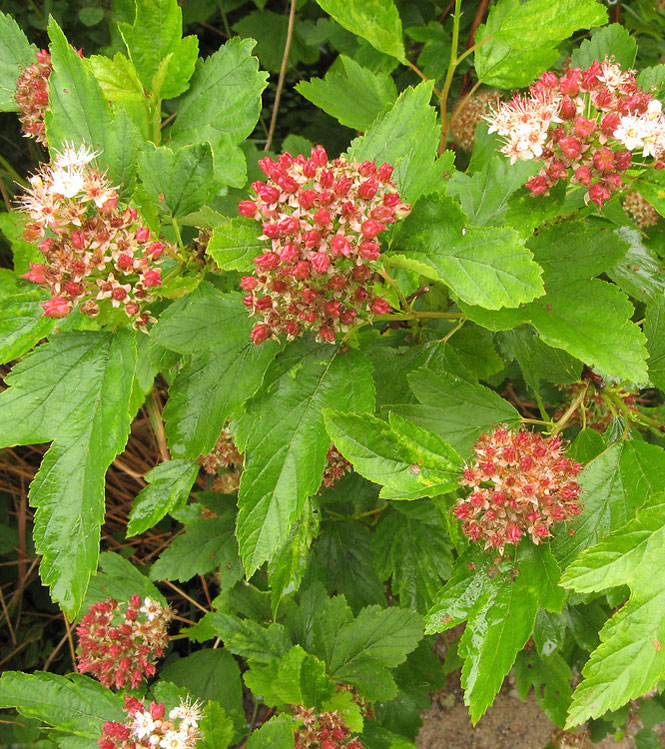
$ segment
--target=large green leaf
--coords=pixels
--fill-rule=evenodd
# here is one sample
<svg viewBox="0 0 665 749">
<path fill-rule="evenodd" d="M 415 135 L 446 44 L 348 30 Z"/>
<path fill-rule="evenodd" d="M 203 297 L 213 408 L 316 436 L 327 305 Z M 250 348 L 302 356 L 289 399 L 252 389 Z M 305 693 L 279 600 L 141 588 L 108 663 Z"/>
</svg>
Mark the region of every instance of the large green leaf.
<svg viewBox="0 0 665 749">
<path fill-rule="evenodd" d="M 497 4 L 511 8 L 508 14 L 503 18 L 499 29 L 493 33 L 494 39 L 523 49 L 540 47 L 545 42 L 557 42 L 563 40 L 579 29 L 603 25 L 607 20 L 607 10 L 596 0 L 530 0 L 525 3 L 516 3 L 511 0 L 505 0 Z"/>
<path fill-rule="evenodd" d="M 659 296 L 647 305 L 645 332 L 647 339 L 647 347 L 649 354 L 648 365 L 650 378 L 653 384 L 665 391 L 665 296 Z"/>
<path fill-rule="evenodd" d="M 574 50 L 571 59 L 571 67 L 579 67 L 583 69 L 589 68 L 595 60 L 601 61 L 608 57 L 613 57 L 618 65 L 625 70 L 634 67 L 637 50 L 637 44 L 627 28 L 617 23 L 596 29 L 592 33 L 590 39 L 583 40 L 578 49 Z"/>
<path fill-rule="evenodd" d="M 142 533 L 155 525 L 168 513 L 178 508 L 185 503 L 199 471 L 199 466 L 188 460 L 177 459 L 161 463 L 144 475 L 148 485 L 141 490 L 135 499 L 128 520 L 126 533 L 128 537 Z"/>
<path fill-rule="evenodd" d="M 5 363 L 17 359 L 34 346 L 54 329 L 55 322 L 52 318 L 46 317 L 40 303 L 49 297 L 43 289 L 38 287 L 17 288 L 5 294 L 4 289 L 0 296 L 1 303 L 0 312 L 0 363 Z"/>
<path fill-rule="evenodd" d="M 206 251 L 222 270 L 233 270 L 243 272 L 253 272 L 256 267 L 253 262 L 253 258 L 267 251 L 269 246 L 265 239 L 259 239 L 262 233 L 262 225 L 253 219 L 242 217 L 229 219 L 214 228 Z"/>
<path fill-rule="evenodd" d="M 340 352 L 340 348 L 302 341 L 288 347 L 281 358 L 275 361 L 268 370 L 263 390 L 248 404 L 246 414 L 238 424 L 238 447 L 248 455 L 239 490 L 237 533 L 240 550 L 246 570 L 250 575 L 263 562 L 270 559 L 286 540 L 292 526 L 302 512 L 305 500 L 318 490 L 330 441 L 324 426 L 322 409 L 329 407 L 365 410 L 374 410 L 374 388 L 371 376 L 371 365 L 359 351 Z"/>
<path fill-rule="evenodd" d="M 640 232 L 630 227 L 625 226 L 615 231 L 623 240 L 629 243 L 628 250 L 619 262 L 607 270 L 607 275 L 626 293 L 637 300 L 650 302 L 662 299 L 665 294 L 665 281 L 662 262 L 655 252 L 645 243 Z"/>
<path fill-rule="evenodd" d="M 578 479 L 582 489 L 582 512 L 572 521 L 571 526 L 575 532 L 573 536 L 563 533 L 558 535 L 553 544 L 557 558 L 564 568 L 583 550 L 597 543 L 606 536 L 622 527 L 634 517 L 636 511 L 652 493 L 665 490 L 665 452 L 660 447 L 636 440 L 623 440 L 611 446 L 586 465 Z"/>
<path fill-rule="evenodd" d="M 0 678 L 0 708 L 16 708 L 20 715 L 37 718 L 58 731 L 85 738 L 90 742 L 96 742 L 100 735 L 104 722 L 108 720 L 123 721 L 126 715 L 121 711 L 122 703 L 121 697 L 91 678 L 78 674 L 72 674 L 68 677 L 40 671 L 30 674 L 7 670 Z"/>
<path fill-rule="evenodd" d="M 274 623 L 265 628 L 251 618 L 243 620 L 235 616 L 219 611 L 213 611 L 205 616 L 206 623 L 224 642 L 227 649 L 234 654 L 242 657 L 250 663 L 268 664 L 275 659 L 281 657 L 294 645 L 283 625 Z"/>
<path fill-rule="evenodd" d="M 278 349 L 278 344 L 271 341 L 255 347 L 250 337 L 252 322 L 242 304 L 239 293 L 223 294 L 205 281 L 195 291 L 173 303 L 161 317 L 159 322 L 152 330 L 152 338 L 163 347 L 182 354 L 192 354 L 191 359 L 181 367 L 169 390 L 169 399 L 164 410 L 165 429 L 171 451 L 175 456 L 194 459 L 212 450 L 227 419 L 237 407 L 256 392 L 262 381 L 264 372 Z"/>
<path fill-rule="evenodd" d="M 25 35 L 14 19 L 4 13 L 0 13 L 0 111 L 17 111 L 17 106 L 14 97 L 17 80 L 25 67 L 36 60 L 36 47 L 30 43 Z"/>
<path fill-rule="evenodd" d="M 203 575 L 216 569 L 219 570 L 219 586 L 222 591 L 231 588 L 242 576 L 242 565 L 238 556 L 237 542 L 234 535 L 235 515 L 235 507 L 215 508 L 215 517 L 200 517 L 187 522 L 187 526 L 182 534 L 177 535 L 152 566 L 150 575 L 153 580 L 177 580 L 184 582 L 197 575 Z"/>
<path fill-rule="evenodd" d="M 544 289 L 541 279 L 542 270 L 534 261 L 531 251 L 524 246 L 517 233 L 511 228 L 466 227 L 466 219 L 458 204 L 450 197 L 437 195 L 420 202 L 406 222 L 397 239 L 397 254 L 390 257 L 392 263 L 414 270 L 434 280 L 444 281 L 464 302 L 493 310 L 521 305 L 543 295 Z"/>
<path fill-rule="evenodd" d="M 464 456 L 468 454 L 481 429 L 504 423 L 514 427 L 521 423 L 521 417 L 515 408 L 510 403 L 488 388 L 481 385 L 469 383 L 454 376 L 423 368 L 412 373 L 408 378 L 410 386 L 419 401 L 418 405 L 395 406 L 394 410 L 425 429 L 437 433 Z"/>
<path fill-rule="evenodd" d="M 156 147 L 149 142 L 139 157 L 139 174 L 144 187 L 149 196 L 172 217 L 184 216 L 198 210 L 204 205 L 211 187 L 214 174 L 212 151 L 208 143 L 198 143 L 181 147 L 173 150 L 166 146 Z"/>
<path fill-rule="evenodd" d="M 533 647 L 525 650 L 518 654 L 514 669 L 516 689 L 521 700 L 525 700 L 532 686 L 536 700 L 551 721 L 560 728 L 563 728 L 571 701 L 572 693 L 571 681 L 573 677 L 571 668 L 561 654 L 555 653 L 549 657 L 541 657 Z"/>
<path fill-rule="evenodd" d="M 244 162 L 244 156 L 236 146 L 251 133 L 258 119 L 261 109 L 261 93 L 266 86 L 267 74 L 259 71 L 257 59 L 250 54 L 256 42 L 251 39 L 233 38 L 207 59 L 198 63 L 189 91 L 179 100 L 178 115 L 171 129 L 175 146 L 208 141 L 212 147 L 215 160 L 215 175 L 221 181 L 236 187 L 243 187 L 247 176 L 237 170 L 238 157 Z"/>
<path fill-rule="evenodd" d="M 92 576 L 83 606 L 84 609 L 93 604 L 107 599 L 111 597 L 118 601 L 128 601 L 132 595 L 137 594 L 142 598 L 148 597 L 165 605 L 167 604 L 166 599 L 153 583 L 130 562 L 119 554 L 112 552 L 102 552 L 99 558 L 99 568 L 96 574 Z"/>
<path fill-rule="evenodd" d="M 665 495 L 657 494 L 639 511 L 635 518 L 597 545 L 587 550 L 567 569 L 562 578 L 562 584 L 584 594 L 626 584 L 631 588 L 630 600 L 606 622 L 600 633 L 601 644 L 594 651 L 582 671 L 583 679 L 575 691 L 567 725 L 572 726 L 615 709 L 645 693 L 665 677 L 665 652 L 662 646 L 665 641 L 665 583 L 662 560 L 665 549 Z"/>
<path fill-rule="evenodd" d="M 229 651 L 222 647 L 199 650 L 190 655 L 172 661 L 160 670 L 160 679 L 174 683 L 178 686 L 185 687 L 192 696 L 204 700 L 213 700 L 219 703 L 233 720 L 237 732 L 245 728 L 245 718 L 242 700 L 242 686 L 238 664 Z"/>
<path fill-rule="evenodd" d="M 198 40 L 194 35 L 182 39 L 182 11 L 176 0 L 136 0 L 136 16 L 133 24 L 119 23 L 118 27 L 128 50 L 129 55 L 145 88 L 160 98 L 172 98 L 184 92 L 193 73 L 198 54 Z"/>
<path fill-rule="evenodd" d="M 41 580 L 51 588 L 52 597 L 71 615 L 76 613 L 84 596 L 91 575 L 96 569 L 99 550 L 99 530 L 104 518 L 104 477 L 107 468 L 125 446 L 131 421 L 130 399 L 136 366 L 136 342 L 134 333 L 123 330 L 114 333 L 79 332 L 59 334 L 49 343 L 38 348 L 15 367 L 6 379 L 9 388 L 0 394 L 0 415 L 3 425 L 0 447 L 53 441 L 30 488 L 30 502 L 36 509 L 34 535 L 37 552 L 42 555 Z"/>
<path fill-rule="evenodd" d="M 293 718 L 287 714 L 282 714 L 277 716 L 273 716 L 258 729 L 251 734 L 247 742 L 246 749 L 272 749 L 275 747 L 282 749 L 292 749 L 294 746 L 294 731 Z"/>
<path fill-rule="evenodd" d="M 362 476 L 383 486 L 379 496 L 388 499 L 416 499 L 420 497 L 431 497 L 458 489 L 462 462 L 456 452 L 437 434 L 427 431 L 391 413 L 390 424 L 369 414 L 345 414 L 338 411 L 327 411 L 325 415 L 328 433 L 337 448 Z"/>
<path fill-rule="evenodd" d="M 52 16 L 48 28 L 51 45 L 53 72 L 49 79 L 49 109 L 45 115 L 48 140 L 51 148 L 58 149 L 66 142 L 76 145 L 84 144 L 102 153 L 97 157 L 98 165 L 108 170 L 109 178 L 116 184 L 122 185 L 127 193 L 131 193 L 136 172 L 136 157 L 138 145 L 138 130 L 124 110 L 120 110 L 114 115 L 91 69 L 70 45 Z"/>
<path fill-rule="evenodd" d="M 525 645 L 532 631 L 538 609 L 542 607 L 552 611 L 560 610 L 564 601 L 563 591 L 557 587 L 560 572 L 547 546 L 521 544 L 517 549 L 515 561 L 507 561 L 495 566 L 485 555 L 481 555 L 475 550 L 458 560 L 455 572 L 441 592 L 427 616 L 427 632 L 431 633 L 443 631 L 467 619 L 465 630 L 457 650 L 464 659 L 462 682 L 465 692 L 465 703 L 469 706 L 472 722 L 476 723 L 492 702 L 514 662 L 517 654 Z"/>
<path fill-rule="evenodd" d="M 308 81 L 300 81 L 295 88 L 300 94 L 345 126 L 360 131 L 367 131 L 379 113 L 397 98 L 397 90 L 393 79 L 385 73 L 376 73 L 360 65 L 351 58 L 340 55 L 339 62 L 329 69 L 324 79 L 312 78 Z"/>
<path fill-rule="evenodd" d="M 392 509 L 382 514 L 382 518 L 374 533 L 371 546 L 374 556 L 374 563 L 382 580 L 391 579 L 391 588 L 402 606 L 425 613 L 442 586 L 442 581 L 450 577 L 452 566 L 452 555 L 446 534 L 439 520 L 437 511 L 429 504 L 431 511 L 427 513 L 427 522 Z"/>
<path fill-rule="evenodd" d="M 452 153 L 447 154 L 438 160 L 440 131 L 435 110 L 430 104 L 433 82 L 425 81 L 415 87 L 405 89 L 394 104 L 381 114 L 366 133 L 352 142 L 347 152 L 349 158 L 356 161 L 373 160 L 378 164 L 386 162 L 394 167 L 394 177 L 403 200 L 413 203 L 422 195 L 435 191 L 442 184 L 441 175 L 452 167 Z"/>
<path fill-rule="evenodd" d="M 342 26 L 353 33 L 364 38 L 379 51 L 392 56 L 404 63 L 406 62 L 402 31 L 402 26 L 398 10 L 393 0 L 317 0 L 318 5 L 336 21 Z"/>
</svg>

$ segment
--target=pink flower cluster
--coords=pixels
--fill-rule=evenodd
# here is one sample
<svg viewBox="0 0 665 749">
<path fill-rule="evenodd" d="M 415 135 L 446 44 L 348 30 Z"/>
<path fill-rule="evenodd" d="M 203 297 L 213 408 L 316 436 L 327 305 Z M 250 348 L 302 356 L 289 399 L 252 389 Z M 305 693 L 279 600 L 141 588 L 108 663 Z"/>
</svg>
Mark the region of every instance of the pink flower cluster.
<svg viewBox="0 0 665 749">
<path fill-rule="evenodd" d="M 51 164 L 43 165 L 39 172 L 30 178 L 30 188 L 21 199 L 21 209 L 29 220 L 23 235 L 26 240 L 35 242 L 45 257 L 45 263 L 31 264 L 31 271 L 23 277 L 49 288 L 53 297 L 42 304 L 46 315 L 55 318 L 66 317 L 78 303 L 83 314 L 97 316 L 103 304 L 122 309 L 136 327 L 144 327 L 153 320 L 145 306 L 153 300 L 151 291 L 162 284 L 161 271 L 158 265 L 167 245 L 151 237 L 150 229 L 141 224 L 136 208 L 119 209 L 117 192 L 105 175 L 90 165 L 97 155 L 83 146 L 77 149 L 67 145 L 61 153 L 56 154 Z"/>
<path fill-rule="evenodd" d="M 241 467 L 243 463 L 243 455 L 238 451 L 228 426 L 225 426 L 222 431 L 211 453 L 199 457 L 198 462 L 205 471 L 210 474 L 216 474 L 223 467 L 228 468 L 232 466 L 237 467 Z"/>
<path fill-rule="evenodd" d="M 202 737 L 198 724 L 203 717 L 200 703 L 196 702 L 192 703 L 189 698 L 183 700 L 165 716 L 166 711 L 163 703 L 151 702 L 147 709 L 143 701 L 126 695 L 124 709 L 128 714 L 128 720 L 124 723 L 109 721 L 105 723 L 101 736 L 97 742 L 100 749 L 194 749 Z"/>
<path fill-rule="evenodd" d="M 295 745 L 294 749 L 337 749 L 342 746 L 348 749 L 363 749 L 364 745 L 356 739 L 352 738 L 350 730 L 338 712 L 330 712 L 316 713 L 315 707 L 308 709 L 298 705 L 294 710 L 294 717 L 303 724 L 294 733 Z"/>
<path fill-rule="evenodd" d="M 662 168 L 665 164 L 661 159 L 665 156 L 665 120 L 661 102 L 637 86 L 633 70 L 624 71 L 606 58 L 603 62 L 594 61 L 588 69 L 571 68 L 561 77 L 552 72 L 544 73 L 531 87 L 528 95 L 515 97 L 511 101 L 502 103 L 486 118 L 490 125 L 489 132 L 496 132 L 505 140 L 501 150 L 512 161 L 533 159 L 544 162 L 540 172 L 525 184 L 534 195 L 548 194 L 551 187 L 563 179 L 587 187 L 585 200 L 595 202 L 599 207 L 624 185 L 624 174 L 633 161 L 634 153 L 639 151 L 642 157 L 654 157 L 654 168 Z"/>
<path fill-rule="evenodd" d="M 322 481 L 322 487 L 330 488 L 348 472 L 353 470 L 352 464 L 347 460 L 342 455 L 332 443 L 326 455 L 326 461 Z"/>
<path fill-rule="evenodd" d="M 80 673 L 90 673 L 107 687 L 123 688 L 128 685 L 135 689 L 146 678 L 155 675 L 155 661 L 162 657 L 168 642 L 168 626 L 173 616 L 172 610 L 149 598 L 144 599 L 143 603 L 138 595 L 134 595 L 123 607 L 111 598 L 92 605 L 77 627 L 79 641 L 78 656 L 78 665 Z"/>
<path fill-rule="evenodd" d="M 474 490 L 466 497 L 458 500 L 454 513 L 463 523 L 463 530 L 472 540 L 484 543 L 484 549 L 497 549 L 501 554 L 506 543 L 517 545 L 525 533 L 537 544 L 550 535 L 553 524 L 566 520 L 580 512 L 578 504 L 580 488 L 574 479 L 582 469 L 582 465 L 563 456 L 562 442 L 559 436 L 544 437 L 532 432 L 499 427 L 489 434 L 482 434 L 475 445 L 475 461 L 466 467 L 460 483 Z"/>
<path fill-rule="evenodd" d="M 255 274 L 241 278 L 241 287 L 247 294 L 243 301 L 251 312 L 262 320 L 250 333 L 256 345 L 284 333 L 289 341 L 307 330 L 315 331 L 318 340 L 334 342 L 338 333 L 347 331 L 356 320 L 389 313 L 391 308 L 384 298 L 373 291 L 372 286 L 377 279 L 372 264 L 379 259 L 381 251 L 377 238 L 390 224 L 407 216 L 412 207 L 402 202 L 391 177 L 393 169 L 388 163 L 377 168 L 375 162 L 354 163 L 341 156 L 330 163 L 323 147 L 315 146 L 309 158 L 283 153 L 276 162 L 268 157 L 258 162 L 268 179 L 251 185 L 258 198 L 239 202 L 239 213 L 262 222 L 262 238 L 271 241 L 271 249 L 255 258 Z"/>
<path fill-rule="evenodd" d="M 49 52 L 41 49 L 37 54 L 37 61 L 27 66 L 18 80 L 16 85 L 15 98 L 19 111 L 18 115 L 24 135 L 34 139 L 43 144 L 47 145 L 44 122 L 44 113 L 49 103 L 49 94 L 48 81 L 53 69 Z"/>
</svg>

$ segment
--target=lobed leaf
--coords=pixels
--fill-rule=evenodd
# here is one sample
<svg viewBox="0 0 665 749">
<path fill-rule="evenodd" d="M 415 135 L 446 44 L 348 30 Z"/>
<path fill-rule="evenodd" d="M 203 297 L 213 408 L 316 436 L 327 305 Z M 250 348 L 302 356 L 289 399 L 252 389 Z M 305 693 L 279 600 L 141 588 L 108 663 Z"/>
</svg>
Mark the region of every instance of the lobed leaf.
<svg viewBox="0 0 665 749">
<path fill-rule="evenodd" d="M 30 43 L 22 30 L 12 16 L 0 12 L 0 111 L 14 112 L 18 110 L 14 96 L 17 82 L 25 67 L 36 61 L 36 47 Z"/>
</svg>

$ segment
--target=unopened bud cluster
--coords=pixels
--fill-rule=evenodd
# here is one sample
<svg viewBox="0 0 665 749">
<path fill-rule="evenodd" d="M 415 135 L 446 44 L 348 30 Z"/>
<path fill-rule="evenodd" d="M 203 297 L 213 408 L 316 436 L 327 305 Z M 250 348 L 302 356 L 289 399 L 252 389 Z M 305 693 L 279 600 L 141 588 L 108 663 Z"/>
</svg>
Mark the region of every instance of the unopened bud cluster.
<svg viewBox="0 0 665 749">
<path fill-rule="evenodd" d="M 465 468 L 460 484 L 473 489 L 467 497 L 459 500 L 453 512 L 463 523 L 463 530 L 472 540 L 483 543 L 485 549 L 497 549 L 502 554 L 506 543 L 517 545 L 525 534 L 536 544 L 552 535 L 551 531 L 553 524 L 569 519 L 580 512 L 578 504 L 580 488 L 574 479 L 583 467 L 564 456 L 561 439 L 557 436 L 544 437 L 532 432 L 499 427 L 489 434 L 482 434 L 474 446 L 475 460 Z"/>
<path fill-rule="evenodd" d="M 635 223 L 638 228 L 642 230 L 655 225 L 662 219 L 658 213 L 639 192 L 635 191 L 626 195 L 622 202 L 624 210 L 627 214 Z"/>
<path fill-rule="evenodd" d="M 55 318 L 66 317 L 77 304 L 87 316 L 98 316 L 102 304 L 122 309 L 136 327 L 144 327 L 154 319 L 144 307 L 152 301 L 152 291 L 162 283 L 161 269 L 157 266 L 166 248 L 165 244 L 153 238 L 149 229 L 141 223 L 136 209 L 119 207 L 117 191 L 106 176 L 90 164 L 98 156 L 84 146 L 77 149 L 67 145 L 61 153 L 56 154 L 51 164 L 44 165 L 30 180 L 30 187 L 21 199 L 21 209 L 28 219 L 24 234 L 25 240 L 35 242 L 45 257 L 45 263 L 31 264 L 31 270 L 24 277 L 49 289 L 53 297 L 42 304 L 46 315 Z"/>
<path fill-rule="evenodd" d="M 15 93 L 15 99 L 19 111 L 18 115 L 24 136 L 32 138 L 45 145 L 47 145 L 44 121 L 44 113 L 49 103 L 49 92 L 48 81 L 53 69 L 49 52 L 41 49 L 37 54 L 37 61 L 27 66 L 17 81 Z"/>
<path fill-rule="evenodd" d="M 206 455 L 199 457 L 198 462 L 205 471 L 210 474 L 217 474 L 221 468 L 241 467 L 243 463 L 243 455 L 238 451 L 228 426 L 224 426 L 212 452 Z"/>
<path fill-rule="evenodd" d="M 123 688 L 129 686 L 136 689 L 144 679 L 155 675 L 155 660 L 162 657 L 169 640 L 167 629 L 173 615 L 171 609 L 147 597 L 142 603 L 139 595 L 135 595 L 125 604 L 119 604 L 112 598 L 92 605 L 77 627 L 76 631 L 79 639 L 78 656 L 78 665 L 80 673 L 90 673 L 107 687 Z"/>
<path fill-rule="evenodd" d="M 256 344 L 284 334 L 289 341 L 309 330 L 315 332 L 318 340 L 332 342 L 358 320 L 371 319 L 373 315 L 390 313 L 390 305 L 371 288 L 377 280 L 372 264 L 380 258 L 381 250 L 377 237 L 392 223 L 405 217 L 412 208 L 402 202 L 391 177 L 393 169 L 388 163 L 377 168 L 375 162 L 354 163 L 341 156 L 330 163 L 324 148 L 315 146 L 309 159 L 301 155 L 296 158 L 287 153 L 282 154 L 277 162 L 267 157 L 258 163 L 268 178 L 251 185 L 258 198 L 239 203 L 239 213 L 263 223 L 262 238 L 271 242 L 270 250 L 255 258 L 255 274 L 241 278 L 241 287 L 247 294 L 243 301 L 250 311 L 263 321 L 254 327 L 251 336 Z"/>
<path fill-rule="evenodd" d="M 492 89 L 486 89 L 471 96 L 458 113 L 454 113 L 454 118 L 451 122 L 449 131 L 451 139 L 463 150 L 469 152 L 473 150 L 477 126 L 484 120 L 491 106 L 497 105 L 501 95 Z"/>
<path fill-rule="evenodd" d="M 595 60 L 588 69 L 571 68 L 561 77 L 552 72 L 544 73 L 530 88 L 529 94 L 501 104 L 486 118 L 490 125 L 489 132 L 497 132 L 504 140 L 502 151 L 511 161 L 535 159 L 544 163 L 540 172 L 524 185 L 535 195 L 546 194 L 561 179 L 586 187 L 585 200 L 595 202 L 599 207 L 624 185 L 624 175 L 636 155 L 654 158 L 653 167 L 658 168 L 665 166 L 665 119 L 661 102 L 637 86 L 634 71 L 622 69 L 606 58 L 603 62 Z"/>
<path fill-rule="evenodd" d="M 315 707 L 308 709 L 298 705 L 294 710 L 294 717 L 303 724 L 294 733 L 295 744 L 294 749 L 337 749 L 344 746 L 348 749 L 363 749 L 364 745 L 352 737 L 351 732 L 341 716 L 337 711 L 331 712 L 316 713 Z"/>
<path fill-rule="evenodd" d="M 143 702 L 133 697 L 126 696 L 123 709 L 128 713 L 128 720 L 123 723 L 107 721 L 104 726 L 102 734 L 97 743 L 100 749 L 194 749 L 202 737 L 199 724 L 203 716 L 200 703 L 193 702 L 188 698 L 182 701 L 166 715 L 165 704 L 152 701 L 147 708 Z"/>
<path fill-rule="evenodd" d="M 352 470 L 352 464 L 347 460 L 342 455 L 332 443 L 326 455 L 326 461 L 322 481 L 322 487 L 330 488 L 346 474 Z"/>
</svg>

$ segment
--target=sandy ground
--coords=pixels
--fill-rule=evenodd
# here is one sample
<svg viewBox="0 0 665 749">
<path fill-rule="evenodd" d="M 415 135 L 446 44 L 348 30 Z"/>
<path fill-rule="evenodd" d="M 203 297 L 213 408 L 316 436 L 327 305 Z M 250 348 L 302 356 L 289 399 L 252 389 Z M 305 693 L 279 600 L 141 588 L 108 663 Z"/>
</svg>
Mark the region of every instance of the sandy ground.
<svg viewBox="0 0 665 749">
<path fill-rule="evenodd" d="M 450 675 L 448 687 L 432 696 L 432 707 L 422 715 L 424 723 L 417 740 L 418 749 L 542 749 L 554 735 L 555 728 L 540 709 L 532 696 L 522 703 L 506 686 L 474 729 L 469 718 L 467 709 L 464 705 L 462 691 L 458 681 Z M 587 740 L 580 744 L 580 749 L 600 748 L 632 749 L 636 743 L 628 737 L 617 742 L 609 736 L 603 742 L 594 744 Z"/>
</svg>

